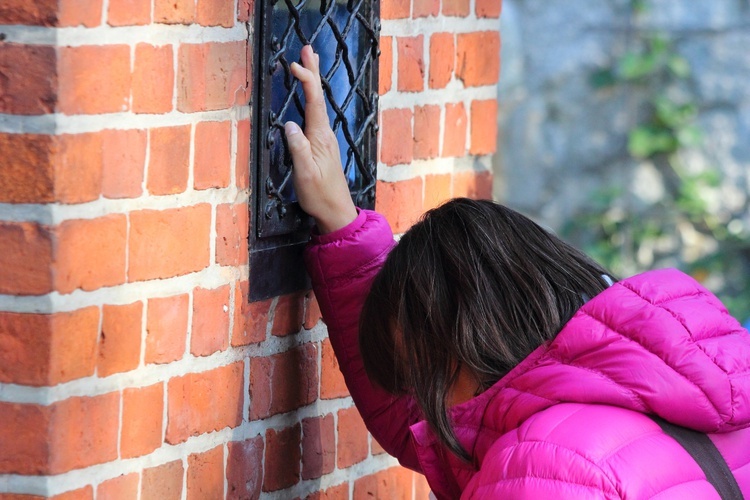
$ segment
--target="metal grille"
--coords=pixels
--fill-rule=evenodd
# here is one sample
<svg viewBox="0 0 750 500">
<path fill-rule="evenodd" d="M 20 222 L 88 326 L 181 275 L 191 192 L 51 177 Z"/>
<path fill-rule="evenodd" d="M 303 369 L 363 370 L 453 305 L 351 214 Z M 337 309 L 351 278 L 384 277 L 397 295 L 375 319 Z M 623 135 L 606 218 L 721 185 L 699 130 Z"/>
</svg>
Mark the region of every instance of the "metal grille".
<svg viewBox="0 0 750 500">
<path fill-rule="evenodd" d="M 254 35 L 256 70 L 256 93 L 253 98 L 255 139 L 253 144 L 252 201 L 250 268 L 250 299 L 254 301 L 309 288 L 309 280 L 304 269 L 302 254 L 313 221 L 299 208 L 291 177 L 293 167 L 283 131 L 283 124 L 290 119 L 304 126 L 304 97 L 301 86 L 291 75 L 290 63 L 299 60 L 300 49 L 307 43 L 320 55 L 322 82 L 328 103 L 329 119 L 339 142 L 342 163 L 353 200 L 360 207 L 373 208 L 376 180 L 377 94 L 377 67 L 379 28 L 379 0 L 256 0 L 256 28 Z"/>
<path fill-rule="evenodd" d="M 293 120 L 304 125 L 304 97 L 301 86 L 291 75 L 290 63 L 298 60 L 302 45 L 311 44 L 320 57 L 322 85 L 328 102 L 329 118 L 339 141 L 344 169 L 354 201 L 359 206 L 372 208 L 376 181 L 377 81 L 376 63 L 378 52 L 379 23 L 372 0 L 266 0 L 262 72 L 258 75 L 262 80 L 262 145 L 260 185 L 257 185 L 257 236 L 261 238 L 288 233 L 306 225 L 306 218 L 299 208 L 291 181 L 292 165 L 283 130 L 284 122 Z"/>
</svg>

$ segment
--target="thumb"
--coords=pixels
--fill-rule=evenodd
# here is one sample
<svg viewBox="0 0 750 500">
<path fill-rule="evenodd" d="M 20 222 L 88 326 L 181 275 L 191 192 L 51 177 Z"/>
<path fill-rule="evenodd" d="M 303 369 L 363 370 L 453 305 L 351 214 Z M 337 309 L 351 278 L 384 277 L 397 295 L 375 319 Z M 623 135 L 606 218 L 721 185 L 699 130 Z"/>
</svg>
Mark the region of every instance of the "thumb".
<svg viewBox="0 0 750 500">
<path fill-rule="evenodd" d="M 315 164 L 311 149 L 310 143 L 298 125 L 293 122 L 286 122 L 284 127 L 287 143 L 291 154 L 294 167 L 294 171 L 295 177 L 306 177 L 311 174 Z"/>
</svg>

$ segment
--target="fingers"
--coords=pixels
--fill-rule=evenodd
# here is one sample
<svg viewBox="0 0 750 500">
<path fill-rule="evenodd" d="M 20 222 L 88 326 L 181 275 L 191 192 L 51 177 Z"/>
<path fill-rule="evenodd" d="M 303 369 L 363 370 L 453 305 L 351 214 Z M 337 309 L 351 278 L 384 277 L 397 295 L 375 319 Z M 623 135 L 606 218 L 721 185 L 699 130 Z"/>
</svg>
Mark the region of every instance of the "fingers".
<svg viewBox="0 0 750 500">
<path fill-rule="evenodd" d="M 325 127 L 330 127 L 327 112 L 325 100 L 320 78 L 319 61 L 319 56 L 313 52 L 312 47 L 308 45 L 302 48 L 301 53 L 302 66 L 296 62 L 291 64 L 291 69 L 293 76 L 301 82 L 305 96 L 306 106 L 305 105 L 306 122 L 306 126 L 316 130 Z"/>
<path fill-rule="evenodd" d="M 306 177 L 313 173 L 316 166 L 312 153 L 310 143 L 302 132 L 299 126 L 293 122 L 287 122 L 284 127 L 288 146 L 291 153 L 295 171 L 295 177 Z"/>
</svg>

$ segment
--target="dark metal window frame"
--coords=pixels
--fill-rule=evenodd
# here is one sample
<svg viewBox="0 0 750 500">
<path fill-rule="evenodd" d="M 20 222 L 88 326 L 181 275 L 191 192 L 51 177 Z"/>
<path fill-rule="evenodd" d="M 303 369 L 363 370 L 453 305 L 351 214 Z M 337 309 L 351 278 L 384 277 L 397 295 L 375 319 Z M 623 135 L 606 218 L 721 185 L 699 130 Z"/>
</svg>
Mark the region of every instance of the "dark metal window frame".
<svg viewBox="0 0 750 500">
<path fill-rule="evenodd" d="M 255 0 L 254 94 L 251 103 L 253 122 L 253 135 L 251 144 L 250 257 L 250 301 L 256 301 L 309 288 L 309 279 L 304 269 L 302 254 L 313 223 L 296 202 L 285 201 L 281 191 L 291 182 L 288 158 L 281 155 L 283 164 L 272 172 L 273 147 L 278 152 L 277 140 L 285 141 L 281 130 L 283 113 L 275 114 L 272 110 L 272 81 L 274 72 L 284 71 L 284 84 L 287 88 L 286 105 L 301 109 L 299 84 L 290 77 L 289 62 L 284 57 L 288 36 L 297 36 L 306 41 L 299 25 L 300 19 L 296 9 L 311 4 L 311 0 Z M 322 21 L 311 38 L 315 38 L 322 29 L 330 29 L 337 42 L 336 60 L 328 76 L 338 71 L 346 71 L 350 82 L 357 82 L 343 103 L 337 103 L 326 74 L 322 75 L 324 91 L 334 115 L 333 130 L 343 132 L 346 142 L 340 145 L 342 150 L 351 151 L 348 157 L 349 168 L 358 168 L 360 183 L 351 194 L 356 205 L 365 208 L 373 208 L 376 182 L 378 77 L 379 0 L 346 0 L 347 11 L 355 13 L 345 27 L 336 26 L 330 16 L 336 0 L 319 0 Z M 351 22 L 359 22 L 372 44 L 361 68 L 352 68 L 344 41 Z M 286 4 L 293 19 L 285 39 L 280 40 L 272 35 L 273 6 L 280 2 Z M 350 101 L 359 99 L 367 114 L 357 138 L 350 132 L 345 113 Z M 349 150 L 350 143 L 356 145 Z"/>
</svg>

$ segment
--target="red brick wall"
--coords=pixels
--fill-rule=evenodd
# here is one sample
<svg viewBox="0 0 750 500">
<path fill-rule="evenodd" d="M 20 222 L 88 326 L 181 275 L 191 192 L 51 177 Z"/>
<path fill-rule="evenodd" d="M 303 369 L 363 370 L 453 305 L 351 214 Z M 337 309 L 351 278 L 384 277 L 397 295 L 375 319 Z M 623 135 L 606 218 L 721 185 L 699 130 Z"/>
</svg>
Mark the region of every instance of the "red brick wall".
<svg viewBox="0 0 750 500">
<path fill-rule="evenodd" d="M 4 0 L 0 6 L 0 420 L 0 498 L 108 499 L 113 498 L 365 498 L 426 498 L 427 487 L 420 477 L 397 466 L 367 434 L 342 381 L 314 298 L 304 292 L 249 305 L 247 250 L 251 67 L 248 55 L 252 0 Z M 498 0 L 383 0 L 380 163 L 377 206 L 400 233 L 423 211 L 452 196 L 491 196 L 490 158 L 495 142 L 495 86 L 499 69 Z"/>
</svg>

